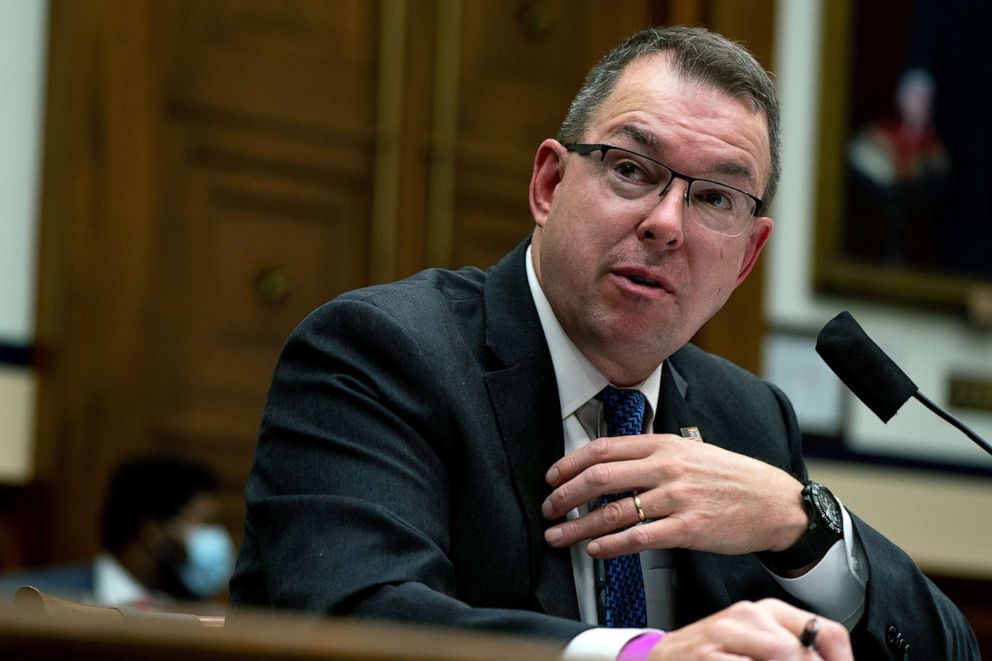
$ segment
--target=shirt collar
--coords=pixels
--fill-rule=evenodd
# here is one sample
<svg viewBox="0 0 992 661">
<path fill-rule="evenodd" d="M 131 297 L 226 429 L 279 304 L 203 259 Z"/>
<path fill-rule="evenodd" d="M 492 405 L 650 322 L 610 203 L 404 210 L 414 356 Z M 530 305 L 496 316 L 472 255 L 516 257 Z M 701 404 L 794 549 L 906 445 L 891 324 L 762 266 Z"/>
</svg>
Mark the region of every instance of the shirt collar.
<svg viewBox="0 0 992 661">
<path fill-rule="evenodd" d="M 100 553 L 96 558 L 94 564 L 94 584 L 93 589 L 95 603 L 111 606 L 121 606 L 146 601 L 151 598 L 152 594 L 129 573 L 114 557 L 107 553 Z"/>
<path fill-rule="evenodd" d="M 541 287 L 532 264 L 532 247 L 528 246 L 525 260 L 528 282 L 552 359 L 558 389 L 562 420 L 573 414 L 606 386 L 609 382 L 574 344 L 559 323 Z M 649 409 L 645 414 L 647 420 L 653 420 L 653 412 L 657 410 L 662 363 L 637 387 L 645 396 Z"/>
</svg>

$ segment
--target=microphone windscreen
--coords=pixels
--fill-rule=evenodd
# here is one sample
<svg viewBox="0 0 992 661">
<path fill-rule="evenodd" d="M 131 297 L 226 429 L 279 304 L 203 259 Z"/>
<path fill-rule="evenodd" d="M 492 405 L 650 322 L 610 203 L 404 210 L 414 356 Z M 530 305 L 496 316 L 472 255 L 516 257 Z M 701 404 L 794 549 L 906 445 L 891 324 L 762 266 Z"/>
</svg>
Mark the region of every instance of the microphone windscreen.
<svg viewBox="0 0 992 661">
<path fill-rule="evenodd" d="M 816 350 L 827 364 L 851 391 L 884 422 L 888 421 L 918 388 L 906 374 L 872 341 L 861 327 L 848 312 L 844 311 L 827 323 L 818 335 Z"/>
</svg>

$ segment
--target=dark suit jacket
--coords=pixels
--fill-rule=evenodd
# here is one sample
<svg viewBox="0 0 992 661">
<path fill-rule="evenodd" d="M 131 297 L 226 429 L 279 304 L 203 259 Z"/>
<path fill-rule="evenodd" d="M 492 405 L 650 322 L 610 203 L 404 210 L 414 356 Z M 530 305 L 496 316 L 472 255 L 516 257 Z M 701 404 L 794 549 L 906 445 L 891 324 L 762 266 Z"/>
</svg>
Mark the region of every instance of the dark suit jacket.
<svg viewBox="0 0 992 661">
<path fill-rule="evenodd" d="M 292 334 L 279 361 L 267 403 L 247 492 L 246 534 L 231 587 L 232 603 L 537 634 L 567 641 L 589 626 L 579 622 L 569 551 L 546 546 L 540 505 L 549 492 L 543 473 L 564 451 L 557 387 L 550 356 L 525 277 L 525 242 L 488 272 L 428 270 L 406 280 L 345 294 L 315 311 Z M 779 390 L 727 362 L 688 345 L 666 361 L 655 430 L 676 433 L 680 426 L 698 425 L 707 442 L 761 459 L 805 478 L 799 431 L 790 405 Z M 976 643 L 961 615 L 901 551 L 856 518 L 870 563 L 867 614 L 855 635 L 857 651 L 872 659 L 887 656 L 886 635 L 890 625 L 924 658 L 965 658 Z M 679 618 L 688 623 L 738 601 L 772 596 L 791 601 L 754 557 L 679 551 Z"/>
</svg>

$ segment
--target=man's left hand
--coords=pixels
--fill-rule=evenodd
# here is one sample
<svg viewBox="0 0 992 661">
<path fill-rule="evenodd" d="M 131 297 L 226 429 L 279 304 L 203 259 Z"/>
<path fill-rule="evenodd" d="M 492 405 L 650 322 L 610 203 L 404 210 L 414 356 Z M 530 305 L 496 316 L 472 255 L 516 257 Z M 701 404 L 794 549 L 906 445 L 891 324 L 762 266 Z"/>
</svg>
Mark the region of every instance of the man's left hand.
<svg viewBox="0 0 992 661">
<path fill-rule="evenodd" d="M 545 539 L 553 547 L 565 547 L 588 538 L 588 553 L 595 558 L 610 558 L 649 549 L 684 548 L 726 554 L 743 554 L 767 550 L 784 550 L 796 542 L 807 528 L 808 518 L 801 501 L 802 484 L 788 473 L 759 460 L 714 446 L 668 434 L 650 434 L 617 438 L 600 438 L 558 460 L 549 470 L 545 478 L 554 489 L 541 508 L 546 519 L 562 518 L 571 510 L 602 495 L 637 491 L 646 520 L 642 525 L 633 497 L 622 498 L 597 508 L 583 516 L 560 523 L 546 530 Z"/>
</svg>

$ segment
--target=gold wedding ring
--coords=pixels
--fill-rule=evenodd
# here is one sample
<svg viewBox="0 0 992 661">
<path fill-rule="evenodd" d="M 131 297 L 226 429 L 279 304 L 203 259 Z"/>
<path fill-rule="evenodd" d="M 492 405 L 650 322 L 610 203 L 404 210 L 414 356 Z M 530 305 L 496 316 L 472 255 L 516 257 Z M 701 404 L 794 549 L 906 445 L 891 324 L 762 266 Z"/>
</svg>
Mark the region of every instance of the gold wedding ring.
<svg viewBox="0 0 992 661">
<path fill-rule="evenodd" d="M 644 522 L 646 519 L 639 496 L 636 493 L 633 497 L 634 504 L 637 511 L 638 517 L 640 522 Z"/>
</svg>

